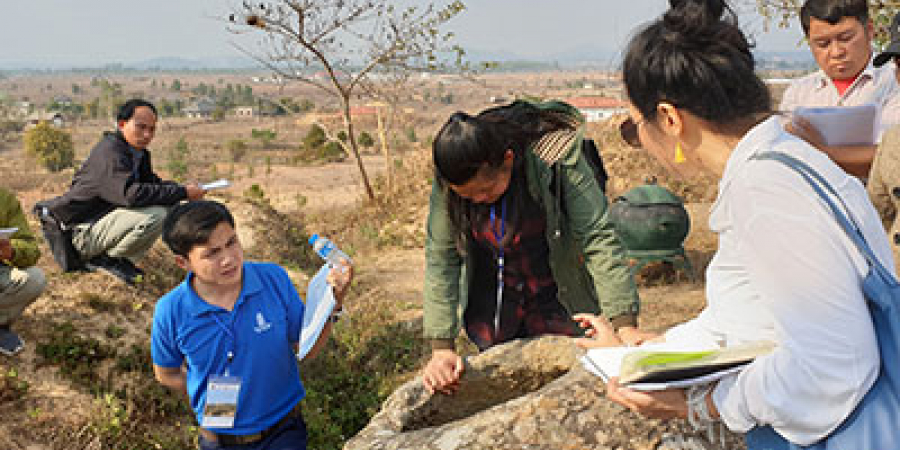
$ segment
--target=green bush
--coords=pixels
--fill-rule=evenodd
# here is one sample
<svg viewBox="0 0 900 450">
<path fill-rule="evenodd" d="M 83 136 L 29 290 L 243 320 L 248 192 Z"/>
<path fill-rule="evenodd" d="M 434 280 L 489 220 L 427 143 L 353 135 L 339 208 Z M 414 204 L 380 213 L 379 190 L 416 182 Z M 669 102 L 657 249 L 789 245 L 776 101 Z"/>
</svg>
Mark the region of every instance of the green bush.
<svg viewBox="0 0 900 450">
<path fill-rule="evenodd" d="M 312 150 L 317 149 L 324 145 L 327 139 L 324 130 L 318 125 L 313 124 L 302 141 L 303 147 L 308 150 Z"/>
<path fill-rule="evenodd" d="M 42 122 L 26 132 L 24 137 L 26 150 L 35 157 L 46 169 L 55 172 L 74 166 L 74 147 L 71 135 L 65 131 L 57 129 L 46 122 Z"/>
<path fill-rule="evenodd" d="M 336 162 L 343 161 L 346 155 L 343 148 L 340 143 L 334 141 L 330 141 L 321 147 L 320 158 L 326 161 L 331 162 Z"/>
<path fill-rule="evenodd" d="M 391 311 L 383 310 L 374 317 L 367 317 L 365 323 L 357 321 L 352 323 L 344 322 L 337 324 L 330 342 L 316 358 L 302 363 L 301 371 L 304 375 L 303 381 L 307 396 L 301 403 L 310 432 L 309 448 L 324 449 L 339 449 L 353 436 L 366 426 L 388 396 L 403 382 L 405 377 L 419 367 L 422 347 L 420 328 L 410 327 L 400 323 L 385 324 L 391 321 Z"/>
<path fill-rule="evenodd" d="M 253 128 L 251 132 L 252 138 L 257 140 L 261 142 L 262 147 L 266 149 L 270 148 L 272 141 L 276 140 L 277 134 L 275 131 L 268 129 L 257 129 Z"/>
<path fill-rule="evenodd" d="M 175 180 L 182 181 L 186 179 L 189 172 L 187 157 L 190 150 L 186 139 L 182 136 L 176 144 L 174 148 L 171 149 L 169 154 L 168 169 L 171 175 Z"/>
<path fill-rule="evenodd" d="M 359 145 L 365 148 L 370 148 L 374 146 L 375 142 L 372 136 L 366 131 L 362 131 L 358 137 L 358 141 Z"/>
<path fill-rule="evenodd" d="M 266 199 L 264 190 L 257 184 L 253 184 L 245 190 L 243 194 L 245 198 L 252 202 L 265 202 Z"/>
</svg>

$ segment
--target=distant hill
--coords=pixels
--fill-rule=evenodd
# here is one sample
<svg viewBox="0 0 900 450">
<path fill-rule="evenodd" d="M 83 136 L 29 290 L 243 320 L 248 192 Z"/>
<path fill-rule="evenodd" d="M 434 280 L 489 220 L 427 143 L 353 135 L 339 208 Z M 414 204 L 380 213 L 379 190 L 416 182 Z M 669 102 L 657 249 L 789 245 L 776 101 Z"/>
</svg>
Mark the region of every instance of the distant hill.
<svg viewBox="0 0 900 450">
<path fill-rule="evenodd" d="M 509 52 L 472 48 L 467 50 L 467 58 L 472 61 L 494 61 L 500 63 L 500 68 L 509 67 L 517 68 L 522 67 L 540 67 L 551 69 L 589 67 L 608 69 L 617 69 L 621 63 L 624 49 L 609 49 L 598 46 L 588 45 L 582 45 L 543 55 L 528 57 Z M 793 51 L 766 51 L 756 52 L 755 55 L 761 68 L 805 68 L 812 67 L 815 63 L 809 51 L 804 48 Z"/>
<path fill-rule="evenodd" d="M 492 61 L 501 63 L 499 69 L 518 70 L 553 70 L 590 67 L 604 69 L 616 69 L 622 60 L 622 49 L 610 49 L 592 45 L 581 45 L 546 54 L 531 56 L 524 56 L 514 52 L 476 48 L 466 48 L 466 58 L 472 62 Z M 59 71 L 96 69 L 110 71 L 148 70 L 165 71 L 192 70 L 233 70 L 262 69 L 262 65 L 251 58 L 244 56 L 223 56 L 204 58 L 161 57 L 131 62 L 115 62 L 99 65 L 58 63 L 54 61 L 0 61 L 0 70 L 13 71 L 46 70 Z M 795 51 L 766 51 L 757 53 L 761 68 L 799 68 L 812 67 L 814 62 L 809 52 L 803 48 Z"/>
<path fill-rule="evenodd" d="M 261 68 L 260 64 L 250 58 L 241 56 L 223 56 L 195 59 L 176 57 L 161 57 L 131 62 L 111 62 L 103 64 L 79 64 L 51 61 L 0 61 L 0 70 L 11 71 L 56 71 L 97 69 L 110 71 L 129 70 L 160 70 L 164 71 L 185 70 L 216 70 L 239 69 L 256 69 Z"/>
</svg>

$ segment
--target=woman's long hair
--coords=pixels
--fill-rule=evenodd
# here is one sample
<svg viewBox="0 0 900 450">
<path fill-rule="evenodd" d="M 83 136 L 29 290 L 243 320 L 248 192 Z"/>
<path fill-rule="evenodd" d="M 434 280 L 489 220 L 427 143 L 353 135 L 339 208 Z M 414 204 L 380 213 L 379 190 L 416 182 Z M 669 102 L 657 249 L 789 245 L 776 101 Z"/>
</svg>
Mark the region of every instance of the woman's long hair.
<svg viewBox="0 0 900 450">
<path fill-rule="evenodd" d="M 433 146 L 433 156 L 435 177 L 447 200 L 448 213 L 452 224 L 457 233 L 457 244 L 460 250 L 465 251 L 465 243 L 471 236 L 473 228 L 489 218 L 490 205 L 474 203 L 457 195 L 448 185 L 462 185 L 472 180 L 483 166 L 498 169 L 503 164 L 505 152 L 510 149 L 514 155 L 513 169 L 509 185 L 504 195 L 511 214 L 507 219 L 504 243 L 519 229 L 526 212 L 533 211 L 537 204 L 529 193 L 524 166 L 524 155 L 531 145 L 548 132 L 572 128 L 572 124 L 559 114 L 543 111 L 531 104 L 523 101 L 516 101 L 510 104 L 485 110 L 475 116 L 460 112 L 453 114 L 436 135 Z"/>
</svg>

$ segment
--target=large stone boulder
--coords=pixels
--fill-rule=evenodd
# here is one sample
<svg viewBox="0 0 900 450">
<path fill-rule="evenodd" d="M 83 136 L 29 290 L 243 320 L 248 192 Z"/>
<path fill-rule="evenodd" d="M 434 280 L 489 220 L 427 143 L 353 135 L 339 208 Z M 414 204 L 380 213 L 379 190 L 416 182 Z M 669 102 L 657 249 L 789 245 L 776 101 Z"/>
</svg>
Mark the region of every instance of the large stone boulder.
<svg viewBox="0 0 900 450">
<path fill-rule="evenodd" d="M 521 340 L 498 346 L 468 359 L 460 390 L 454 395 L 428 395 L 418 377 L 405 384 L 392 394 L 367 427 L 347 443 L 343 450 L 400 450 L 509 449 L 548 450 L 581 449 L 698 450 L 715 448 L 744 449 L 741 437 L 724 432 L 724 448 L 716 435 L 716 448 L 707 443 L 706 432 L 696 433 L 685 421 L 661 421 L 645 419 L 606 399 L 603 382 L 583 369 L 578 358 L 580 352 L 569 338 L 548 336 L 536 339 Z"/>
</svg>

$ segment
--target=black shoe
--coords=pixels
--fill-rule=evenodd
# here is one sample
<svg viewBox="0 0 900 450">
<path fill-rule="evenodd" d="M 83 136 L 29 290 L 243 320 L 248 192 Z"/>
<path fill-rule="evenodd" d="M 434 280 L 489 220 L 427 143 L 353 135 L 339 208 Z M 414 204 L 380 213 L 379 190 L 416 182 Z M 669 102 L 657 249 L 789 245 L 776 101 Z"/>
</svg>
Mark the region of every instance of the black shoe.
<svg viewBox="0 0 900 450">
<path fill-rule="evenodd" d="M 12 356 L 21 351 L 24 347 L 24 341 L 15 333 L 10 330 L 8 326 L 0 326 L 0 353 L 8 356 Z"/>
<path fill-rule="evenodd" d="M 114 276 L 129 285 L 132 286 L 143 281 L 143 271 L 135 266 L 131 261 L 126 258 L 122 258 L 110 257 L 106 255 L 100 255 L 93 258 L 86 263 L 86 267 L 91 271 L 102 270 Z"/>
</svg>

